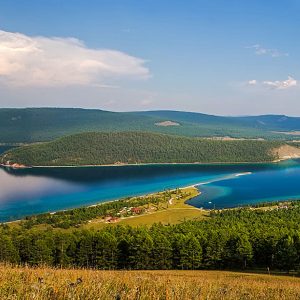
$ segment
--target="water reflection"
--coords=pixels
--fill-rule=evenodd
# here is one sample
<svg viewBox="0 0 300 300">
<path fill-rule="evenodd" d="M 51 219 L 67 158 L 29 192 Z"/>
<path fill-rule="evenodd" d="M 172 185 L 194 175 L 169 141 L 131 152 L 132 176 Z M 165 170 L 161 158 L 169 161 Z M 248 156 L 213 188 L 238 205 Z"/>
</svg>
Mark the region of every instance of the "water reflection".
<svg viewBox="0 0 300 300">
<path fill-rule="evenodd" d="M 186 164 L 177 165 L 173 164 L 164 165 L 160 164 L 132 166 L 111 167 L 107 166 L 101 167 L 75 167 L 47 168 L 16 169 L 4 168 L 4 171 L 11 175 L 19 177 L 23 177 L 28 175 L 40 177 L 40 176 L 79 183 L 89 183 L 109 181 L 113 179 L 118 179 L 123 180 L 137 178 L 151 178 L 159 176 L 178 176 L 178 174 L 185 174 L 188 176 L 201 173 L 205 175 L 214 174 L 232 174 L 249 171 L 250 172 L 255 171 L 257 172 L 272 169 L 283 168 L 287 167 L 284 162 L 279 164 L 238 164 L 208 165 Z M 294 166 L 295 161 L 291 162 Z"/>
<path fill-rule="evenodd" d="M 5 176 L 5 169 L 0 169 L 0 180 L 1 184 L 0 193 L 0 205 L 13 200 L 24 201 L 22 200 L 31 199 L 43 196 L 45 193 L 49 195 L 54 195 L 58 191 L 62 194 L 70 192 L 79 191 L 80 189 L 80 185 L 73 183 L 67 183 L 62 181 L 58 179 L 43 177 L 44 176 L 39 177 L 28 175 L 23 175 L 21 181 L 19 176 Z M 12 173 L 6 170 L 10 174 Z"/>
</svg>

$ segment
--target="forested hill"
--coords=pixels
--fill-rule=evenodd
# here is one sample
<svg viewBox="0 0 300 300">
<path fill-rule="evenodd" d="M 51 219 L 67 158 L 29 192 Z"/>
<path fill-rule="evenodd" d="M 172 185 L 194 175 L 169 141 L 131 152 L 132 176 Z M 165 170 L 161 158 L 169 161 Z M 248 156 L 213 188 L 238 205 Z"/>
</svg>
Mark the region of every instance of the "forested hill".
<svg viewBox="0 0 300 300">
<path fill-rule="evenodd" d="M 171 111 L 127 112 L 114 112 L 92 109 L 62 108 L 37 108 L 15 109 L 6 109 L 0 109 L 0 143 L 24 143 L 47 141 L 64 136 L 83 132 L 100 131 L 105 131 L 109 132 L 118 131 L 144 131 L 195 137 L 210 137 L 214 136 L 221 137 L 228 136 L 238 138 L 292 139 L 295 139 L 295 136 L 278 133 L 275 131 L 295 131 L 300 130 L 300 118 L 293 118 L 282 116 L 233 117 L 226 117 L 187 112 Z"/>
<path fill-rule="evenodd" d="M 203 163 L 224 162 L 252 162 L 271 161 L 277 158 L 272 150 L 283 143 L 272 141 L 244 140 L 235 140 L 225 141 L 204 139 L 175 136 L 153 133 L 139 132 L 118 132 L 104 133 L 90 132 L 65 137 L 49 142 L 32 144 L 13 149 L 3 154 L 0 158 L 1 163 L 15 163 L 38 166 L 41 165 L 49 166 L 70 165 L 92 165 L 115 164 L 156 163 L 192 163 L 199 162 Z"/>
</svg>

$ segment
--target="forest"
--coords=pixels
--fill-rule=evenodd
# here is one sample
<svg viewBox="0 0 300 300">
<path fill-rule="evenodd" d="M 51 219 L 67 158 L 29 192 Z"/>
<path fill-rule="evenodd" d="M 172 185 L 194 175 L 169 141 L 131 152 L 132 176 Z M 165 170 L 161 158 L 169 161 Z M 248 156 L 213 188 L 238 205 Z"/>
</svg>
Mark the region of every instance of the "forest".
<svg viewBox="0 0 300 300">
<path fill-rule="evenodd" d="M 282 142 L 276 141 L 246 140 L 232 140 L 226 141 L 184 137 L 145 132 L 90 132 L 65 137 L 49 142 L 32 144 L 12 149 L 4 153 L 0 158 L 0 162 L 9 164 L 16 163 L 23 164 L 29 166 L 56 166 L 122 164 L 157 163 L 193 163 L 198 162 L 203 163 L 226 162 L 258 162 L 271 161 L 278 158 L 271 150 L 282 145 Z"/>
<path fill-rule="evenodd" d="M 253 269 L 293 271 L 299 272 L 300 266 L 300 209 L 299 202 L 295 202 L 293 206 L 267 210 L 260 210 L 247 208 L 219 211 L 212 211 L 210 217 L 202 221 L 187 221 L 180 224 L 165 226 L 158 224 L 148 227 L 108 226 L 100 230 L 90 229 L 83 230 L 74 228 L 70 230 L 55 229 L 50 226 L 34 227 L 29 229 L 2 224 L 0 231 L 0 261 L 34 266 L 45 265 L 59 267 L 83 267 L 101 269 L 183 269 L 187 270 L 206 269 Z"/>
</svg>

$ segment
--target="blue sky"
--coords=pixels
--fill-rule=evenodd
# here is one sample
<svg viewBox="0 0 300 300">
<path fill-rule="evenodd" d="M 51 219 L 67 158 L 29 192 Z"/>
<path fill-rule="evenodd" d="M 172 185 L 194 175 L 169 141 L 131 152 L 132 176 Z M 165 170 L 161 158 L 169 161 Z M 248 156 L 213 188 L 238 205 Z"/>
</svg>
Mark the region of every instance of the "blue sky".
<svg viewBox="0 0 300 300">
<path fill-rule="evenodd" d="M 300 2 L 296 0 L 277 1 L 267 0 L 168 1 L 148 0 L 90 1 L 78 0 L 67 1 L 49 0 L 1 0 L 0 19 L 0 103 L 1 107 L 47 106 L 87 107 L 121 111 L 132 110 L 171 109 L 228 115 L 240 115 L 272 113 L 295 115 L 300 115 L 300 17 Z"/>
</svg>

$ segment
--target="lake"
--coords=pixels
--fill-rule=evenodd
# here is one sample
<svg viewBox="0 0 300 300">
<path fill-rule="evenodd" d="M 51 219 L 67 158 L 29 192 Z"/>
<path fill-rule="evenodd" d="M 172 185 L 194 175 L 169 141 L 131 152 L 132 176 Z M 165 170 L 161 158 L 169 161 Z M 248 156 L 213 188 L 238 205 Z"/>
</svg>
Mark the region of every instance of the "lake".
<svg viewBox="0 0 300 300">
<path fill-rule="evenodd" d="M 275 200 L 300 198 L 300 160 L 290 160 L 272 164 L 241 164 L 207 165 L 185 164 L 125 166 L 119 167 L 91 167 L 61 168 L 37 168 L 16 170 L 5 168 L 0 168 L 0 221 L 6 221 L 18 219 L 25 216 L 45 212 L 50 212 L 93 204 L 117 199 L 175 188 L 198 184 L 202 194 L 188 202 L 196 207 L 213 208 L 224 208 Z"/>
<path fill-rule="evenodd" d="M 9 145 L 1 145 L 0 143 L 0 154 L 1 154 L 8 150 L 16 147 L 17 146 Z"/>
</svg>

